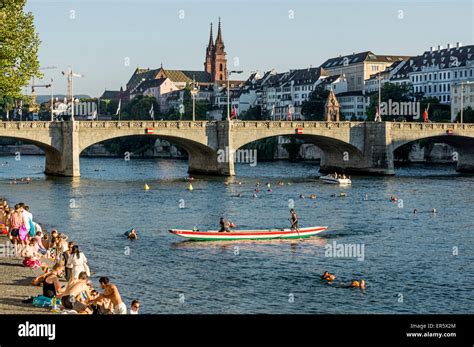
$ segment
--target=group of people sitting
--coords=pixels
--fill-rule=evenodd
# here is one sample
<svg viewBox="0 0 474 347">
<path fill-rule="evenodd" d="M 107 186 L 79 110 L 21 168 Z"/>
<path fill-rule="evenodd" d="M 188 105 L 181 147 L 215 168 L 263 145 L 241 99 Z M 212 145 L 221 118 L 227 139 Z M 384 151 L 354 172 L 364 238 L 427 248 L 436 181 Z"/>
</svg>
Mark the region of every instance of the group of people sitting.
<svg viewBox="0 0 474 347">
<path fill-rule="evenodd" d="M 64 266 L 56 262 L 51 271 L 35 278 L 32 282 L 33 285 L 43 285 L 43 298 L 51 298 L 52 300 L 59 299 L 63 308 L 65 313 L 92 314 L 127 314 L 127 307 L 123 301 L 116 285 L 110 282 L 109 277 L 100 277 L 99 282 L 100 286 L 103 291 L 102 293 L 92 287 L 92 284 L 86 272 L 81 272 L 78 276 L 71 279 L 64 285 L 62 285 L 60 279 L 63 276 Z M 133 299 L 130 310 L 130 314 L 138 314 L 140 306 L 140 302 Z"/>
<path fill-rule="evenodd" d="M 347 288 L 355 288 L 366 289 L 366 283 L 364 279 L 363 279 L 359 281 L 358 280 L 354 280 L 348 285 L 340 285 L 340 287 Z M 332 284 L 336 278 L 335 274 L 329 273 L 328 271 L 324 271 L 324 272 L 321 277 L 322 280 L 327 281 L 327 283 Z"/>
<path fill-rule="evenodd" d="M 336 172 L 333 174 L 329 174 L 328 176 L 335 179 L 350 179 L 350 176 L 346 176 L 345 174 L 339 174 Z"/>
<path fill-rule="evenodd" d="M 33 285 L 43 287 L 42 299 L 50 298 L 52 302 L 60 301 L 65 310 L 72 310 L 77 313 L 104 313 L 127 314 L 127 307 L 123 302 L 116 286 L 106 277 L 102 277 L 98 280 L 104 293 L 100 293 L 92 288 L 90 278 L 91 274 L 86 256 L 80 251 L 79 246 L 72 241 L 67 242 L 68 236 L 53 229 L 49 235 L 46 229 L 33 221 L 33 217 L 28 207 L 23 203 L 16 204 L 13 209 L 9 209 L 8 202 L 5 200 L 0 203 L 0 229 L 10 240 L 15 248 L 15 255 L 23 258 L 23 265 L 32 269 L 40 268 L 44 273 L 31 281 Z M 137 314 L 140 304 L 137 299 L 132 302 L 130 313 Z M 34 302 L 34 298 L 30 298 L 24 302 Z M 48 263 L 55 264 L 50 268 Z"/>
</svg>

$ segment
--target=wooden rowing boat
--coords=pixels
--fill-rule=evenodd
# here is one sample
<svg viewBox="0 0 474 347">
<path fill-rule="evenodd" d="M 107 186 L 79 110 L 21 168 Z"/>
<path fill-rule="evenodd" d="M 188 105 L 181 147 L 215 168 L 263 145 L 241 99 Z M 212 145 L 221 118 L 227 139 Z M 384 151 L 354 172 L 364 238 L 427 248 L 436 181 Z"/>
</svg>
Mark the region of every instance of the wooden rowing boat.
<svg viewBox="0 0 474 347">
<path fill-rule="evenodd" d="M 315 235 L 323 231 L 327 230 L 328 226 L 319 226 L 315 227 L 301 228 L 297 230 L 285 229 L 252 230 L 237 230 L 228 232 L 208 231 L 199 231 L 172 229 L 168 231 L 171 233 L 186 238 L 190 240 L 201 241 L 247 240 L 259 240 L 282 239 L 292 239 L 307 238 Z"/>
</svg>

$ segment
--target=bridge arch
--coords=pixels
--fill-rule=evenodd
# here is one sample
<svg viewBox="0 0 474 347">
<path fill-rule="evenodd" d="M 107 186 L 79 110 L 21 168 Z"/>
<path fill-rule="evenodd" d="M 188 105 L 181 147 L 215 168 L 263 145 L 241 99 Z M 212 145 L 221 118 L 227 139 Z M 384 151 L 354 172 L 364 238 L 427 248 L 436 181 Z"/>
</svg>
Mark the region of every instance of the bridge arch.
<svg viewBox="0 0 474 347">
<path fill-rule="evenodd" d="M 45 173 L 48 174 L 55 172 L 56 168 L 62 164 L 62 140 L 57 140 L 58 136 L 61 132 L 61 126 L 59 123 L 43 122 L 0 122 L 0 138 L 11 139 L 29 144 L 33 144 L 43 150 L 45 154 Z"/>
<path fill-rule="evenodd" d="M 217 158 L 217 154 L 214 149 L 197 141 L 191 139 L 175 136 L 156 134 L 151 134 L 147 135 L 141 134 L 125 134 L 123 135 L 109 136 L 105 139 L 102 139 L 96 143 L 94 140 L 81 143 L 79 155 L 92 146 L 98 144 L 106 142 L 114 139 L 131 138 L 144 137 L 151 138 L 155 140 L 160 139 L 165 140 L 182 148 L 188 155 L 189 166 L 188 171 L 190 173 L 211 174 L 213 168 L 209 167 L 209 163 L 216 162 Z"/>
<path fill-rule="evenodd" d="M 312 122 L 274 122 L 266 124 L 262 122 L 258 123 L 252 122 L 243 122 L 241 123 L 236 123 L 237 127 L 231 130 L 234 132 L 232 142 L 234 150 L 238 150 L 245 146 L 253 142 L 279 136 L 291 137 L 295 137 L 302 140 L 306 143 L 312 144 L 321 149 L 322 155 L 320 169 L 322 171 L 344 170 L 345 171 L 351 171 L 351 163 L 364 162 L 364 128 L 359 126 L 359 124 L 346 122 L 342 123 Z"/>
<path fill-rule="evenodd" d="M 474 170 L 474 137 L 452 134 L 454 135 L 436 135 L 417 137 L 419 138 L 402 139 L 392 142 L 392 149 L 394 157 L 396 152 L 403 147 L 412 144 L 422 141 L 429 141 L 435 143 L 441 143 L 446 144 L 454 148 L 456 150 L 452 154 L 453 162 L 457 161 L 457 171 L 464 172 L 462 171 L 471 172 Z"/>
</svg>

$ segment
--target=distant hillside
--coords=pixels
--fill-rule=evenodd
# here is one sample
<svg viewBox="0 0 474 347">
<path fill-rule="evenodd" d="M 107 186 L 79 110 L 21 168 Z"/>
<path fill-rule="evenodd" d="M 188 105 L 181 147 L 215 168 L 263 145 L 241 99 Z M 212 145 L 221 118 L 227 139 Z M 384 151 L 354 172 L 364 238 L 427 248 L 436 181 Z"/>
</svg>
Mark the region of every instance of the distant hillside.
<svg viewBox="0 0 474 347">
<path fill-rule="evenodd" d="M 40 103 L 44 103 L 50 101 L 51 95 L 37 95 L 36 97 L 37 103 L 42 104 Z M 60 100 L 63 100 L 66 96 L 67 95 L 59 94 L 55 94 L 54 97 L 55 99 L 56 97 Z M 74 95 L 74 97 L 78 99 L 85 98 L 90 98 L 90 96 L 88 95 Z"/>
</svg>

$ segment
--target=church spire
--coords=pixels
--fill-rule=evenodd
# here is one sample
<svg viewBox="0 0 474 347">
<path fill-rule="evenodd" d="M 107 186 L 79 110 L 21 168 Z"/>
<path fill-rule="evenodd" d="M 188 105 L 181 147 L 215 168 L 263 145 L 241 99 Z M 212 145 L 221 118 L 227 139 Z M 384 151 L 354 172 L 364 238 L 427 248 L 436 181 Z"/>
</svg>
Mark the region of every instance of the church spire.
<svg viewBox="0 0 474 347">
<path fill-rule="evenodd" d="M 218 28 L 218 32 L 215 46 L 222 46 L 222 48 L 224 47 L 223 38 L 222 40 L 221 25 L 221 19 L 219 16 Z"/>
<path fill-rule="evenodd" d="M 214 45 L 213 34 L 212 21 L 210 24 L 210 35 L 209 40 L 208 49 L 211 49 Z"/>
</svg>

